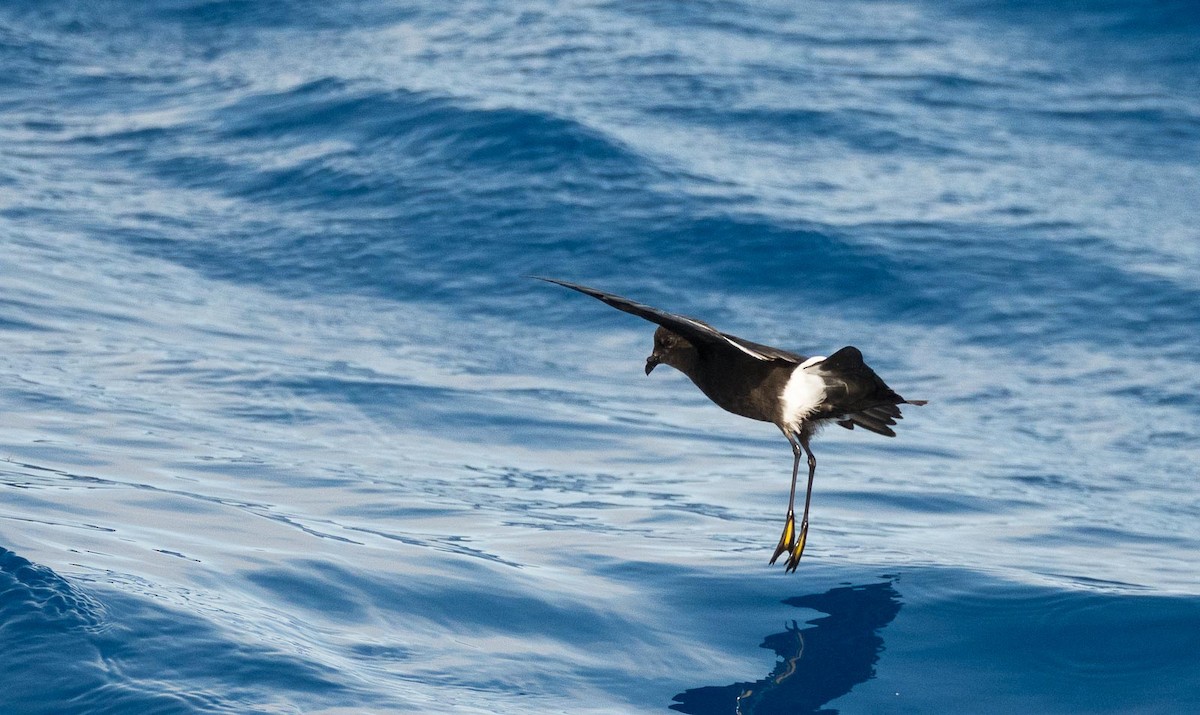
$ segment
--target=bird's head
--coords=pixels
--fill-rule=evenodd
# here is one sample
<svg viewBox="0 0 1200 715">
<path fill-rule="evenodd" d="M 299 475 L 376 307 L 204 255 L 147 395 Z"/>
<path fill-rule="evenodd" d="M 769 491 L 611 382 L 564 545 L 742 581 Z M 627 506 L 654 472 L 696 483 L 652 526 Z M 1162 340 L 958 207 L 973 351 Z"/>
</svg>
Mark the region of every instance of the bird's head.
<svg viewBox="0 0 1200 715">
<path fill-rule="evenodd" d="M 660 326 L 655 330 L 653 351 L 646 361 L 645 371 L 648 376 L 658 364 L 666 364 L 688 374 L 696 358 L 696 349 L 689 341 L 665 328 Z"/>
</svg>

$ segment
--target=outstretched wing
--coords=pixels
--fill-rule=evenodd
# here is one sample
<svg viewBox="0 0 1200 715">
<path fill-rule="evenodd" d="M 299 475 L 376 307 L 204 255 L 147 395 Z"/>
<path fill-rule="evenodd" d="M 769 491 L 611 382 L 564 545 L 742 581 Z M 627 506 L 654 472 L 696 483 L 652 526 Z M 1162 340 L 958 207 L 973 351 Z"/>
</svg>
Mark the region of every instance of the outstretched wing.
<svg viewBox="0 0 1200 715">
<path fill-rule="evenodd" d="M 556 279 L 534 276 L 534 278 L 575 290 L 595 298 L 617 309 L 637 316 L 662 326 L 686 339 L 694 345 L 701 346 L 731 347 L 754 358 L 765 361 L 781 360 L 800 364 L 805 358 L 797 354 L 756 343 L 721 332 L 699 320 L 666 312 L 616 295 L 585 286 Z"/>
<path fill-rule="evenodd" d="M 902 416 L 899 408 L 894 405 L 880 406 L 849 415 L 845 420 L 838 421 L 838 425 L 852 430 L 856 425 L 868 430 L 884 436 L 893 437 L 897 434 L 892 428 Z"/>
<path fill-rule="evenodd" d="M 856 425 L 881 435 L 892 437 L 896 434 L 892 428 L 902 416 L 899 404 L 924 405 L 925 401 L 908 401 L 892 390 L 863 360 L 861 352 L 853 346 L 846 346 L 813 367 L 826 383 L 826 408 L 830 414 L 846 416 L 837 423 L 848 429 L 853 429 Z"/>
</svg>

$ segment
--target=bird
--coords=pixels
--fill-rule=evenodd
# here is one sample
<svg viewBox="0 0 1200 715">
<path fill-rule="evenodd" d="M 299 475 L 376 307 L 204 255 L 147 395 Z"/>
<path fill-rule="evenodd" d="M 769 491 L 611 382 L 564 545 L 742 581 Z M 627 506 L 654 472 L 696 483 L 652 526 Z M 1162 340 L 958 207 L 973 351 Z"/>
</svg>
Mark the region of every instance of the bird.
<svg viewBox="0 0 1200 715">
<path fill-rule="evenodd" d="M 794 454 L 788 507 L 783 532 L 769 564 L 773 565 L 786 552 L 785 572 L 795 572 L 806 546 L 816 460 L 809 442 L 821 427 L 832 422 L 852 431 L 856 426 L 886 437 L 895 437 L 893 428 L 902 417 L 899 405 L 925 406 L 927 400 L 907 400 L 895 392 L 864 362 L 860 349 L 848 345 L 827 356 L 808 356 L 753 342 L 721 331 L 697 319 L 671 313 L 604 291 L 551 277 L 530 276 L 593 297 L 610 306 L 656 324 L 652 351 L 645 361 L 645 375 L 664 364 L 684 373 L 714 404 L 736 415 L 776 425 L 788 441 Z M 808 476 L 800 527 L 797 533 L 794 510 L 800 460 L 807 460 Z"/>
</svg>

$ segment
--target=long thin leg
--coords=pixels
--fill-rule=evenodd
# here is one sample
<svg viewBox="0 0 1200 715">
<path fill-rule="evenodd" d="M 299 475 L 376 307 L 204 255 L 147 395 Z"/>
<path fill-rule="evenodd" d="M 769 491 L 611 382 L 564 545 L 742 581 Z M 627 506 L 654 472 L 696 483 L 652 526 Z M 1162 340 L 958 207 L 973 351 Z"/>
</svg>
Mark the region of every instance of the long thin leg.
<svg viewBox="0 0 1200 715">
<path fill-rule="evenodd" d="M 793 449 L 794 457 L 789 503 L 785 525 L 778 545 L 769 563 L 773 565 L 781 554 L 792 551 L 795 545 L 795 535 L 794 502 L 798 472 L 801 456 L 801 447 L 795 436 L 785 430 L 784 433 Z"/>
<path fill-rule="evenodd" d="M 806 455 L 809 469 L 804 508 L 799 536 L 793 548 L 784 572 L 790 571 L 794 572 L 802 555 L 805 546 L 808 527 L 808 519 L 812 493 L 812 487 L 815 474 L 816 462 L 815 457 L 809 446 L 807 435 L 801 434 L 800 443 Z"/>
</svg>

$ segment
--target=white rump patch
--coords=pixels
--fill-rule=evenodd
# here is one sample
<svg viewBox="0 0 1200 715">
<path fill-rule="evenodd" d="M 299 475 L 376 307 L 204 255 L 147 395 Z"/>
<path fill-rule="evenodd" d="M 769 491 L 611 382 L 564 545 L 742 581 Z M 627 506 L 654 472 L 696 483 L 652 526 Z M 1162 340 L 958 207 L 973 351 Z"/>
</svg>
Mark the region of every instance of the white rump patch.
<svg viewBox="0 0 1200 715">
<path fill-rule="evenodd" d="M 801 424 L 824 400 L 826 393 L 824 379 L 813 370 L 809 369 L 825 359 L 822 355 L 807 360 L 792 372 L 781 394 L 783 423 L 792 431 L 799 431 Z"/>
</svg>

